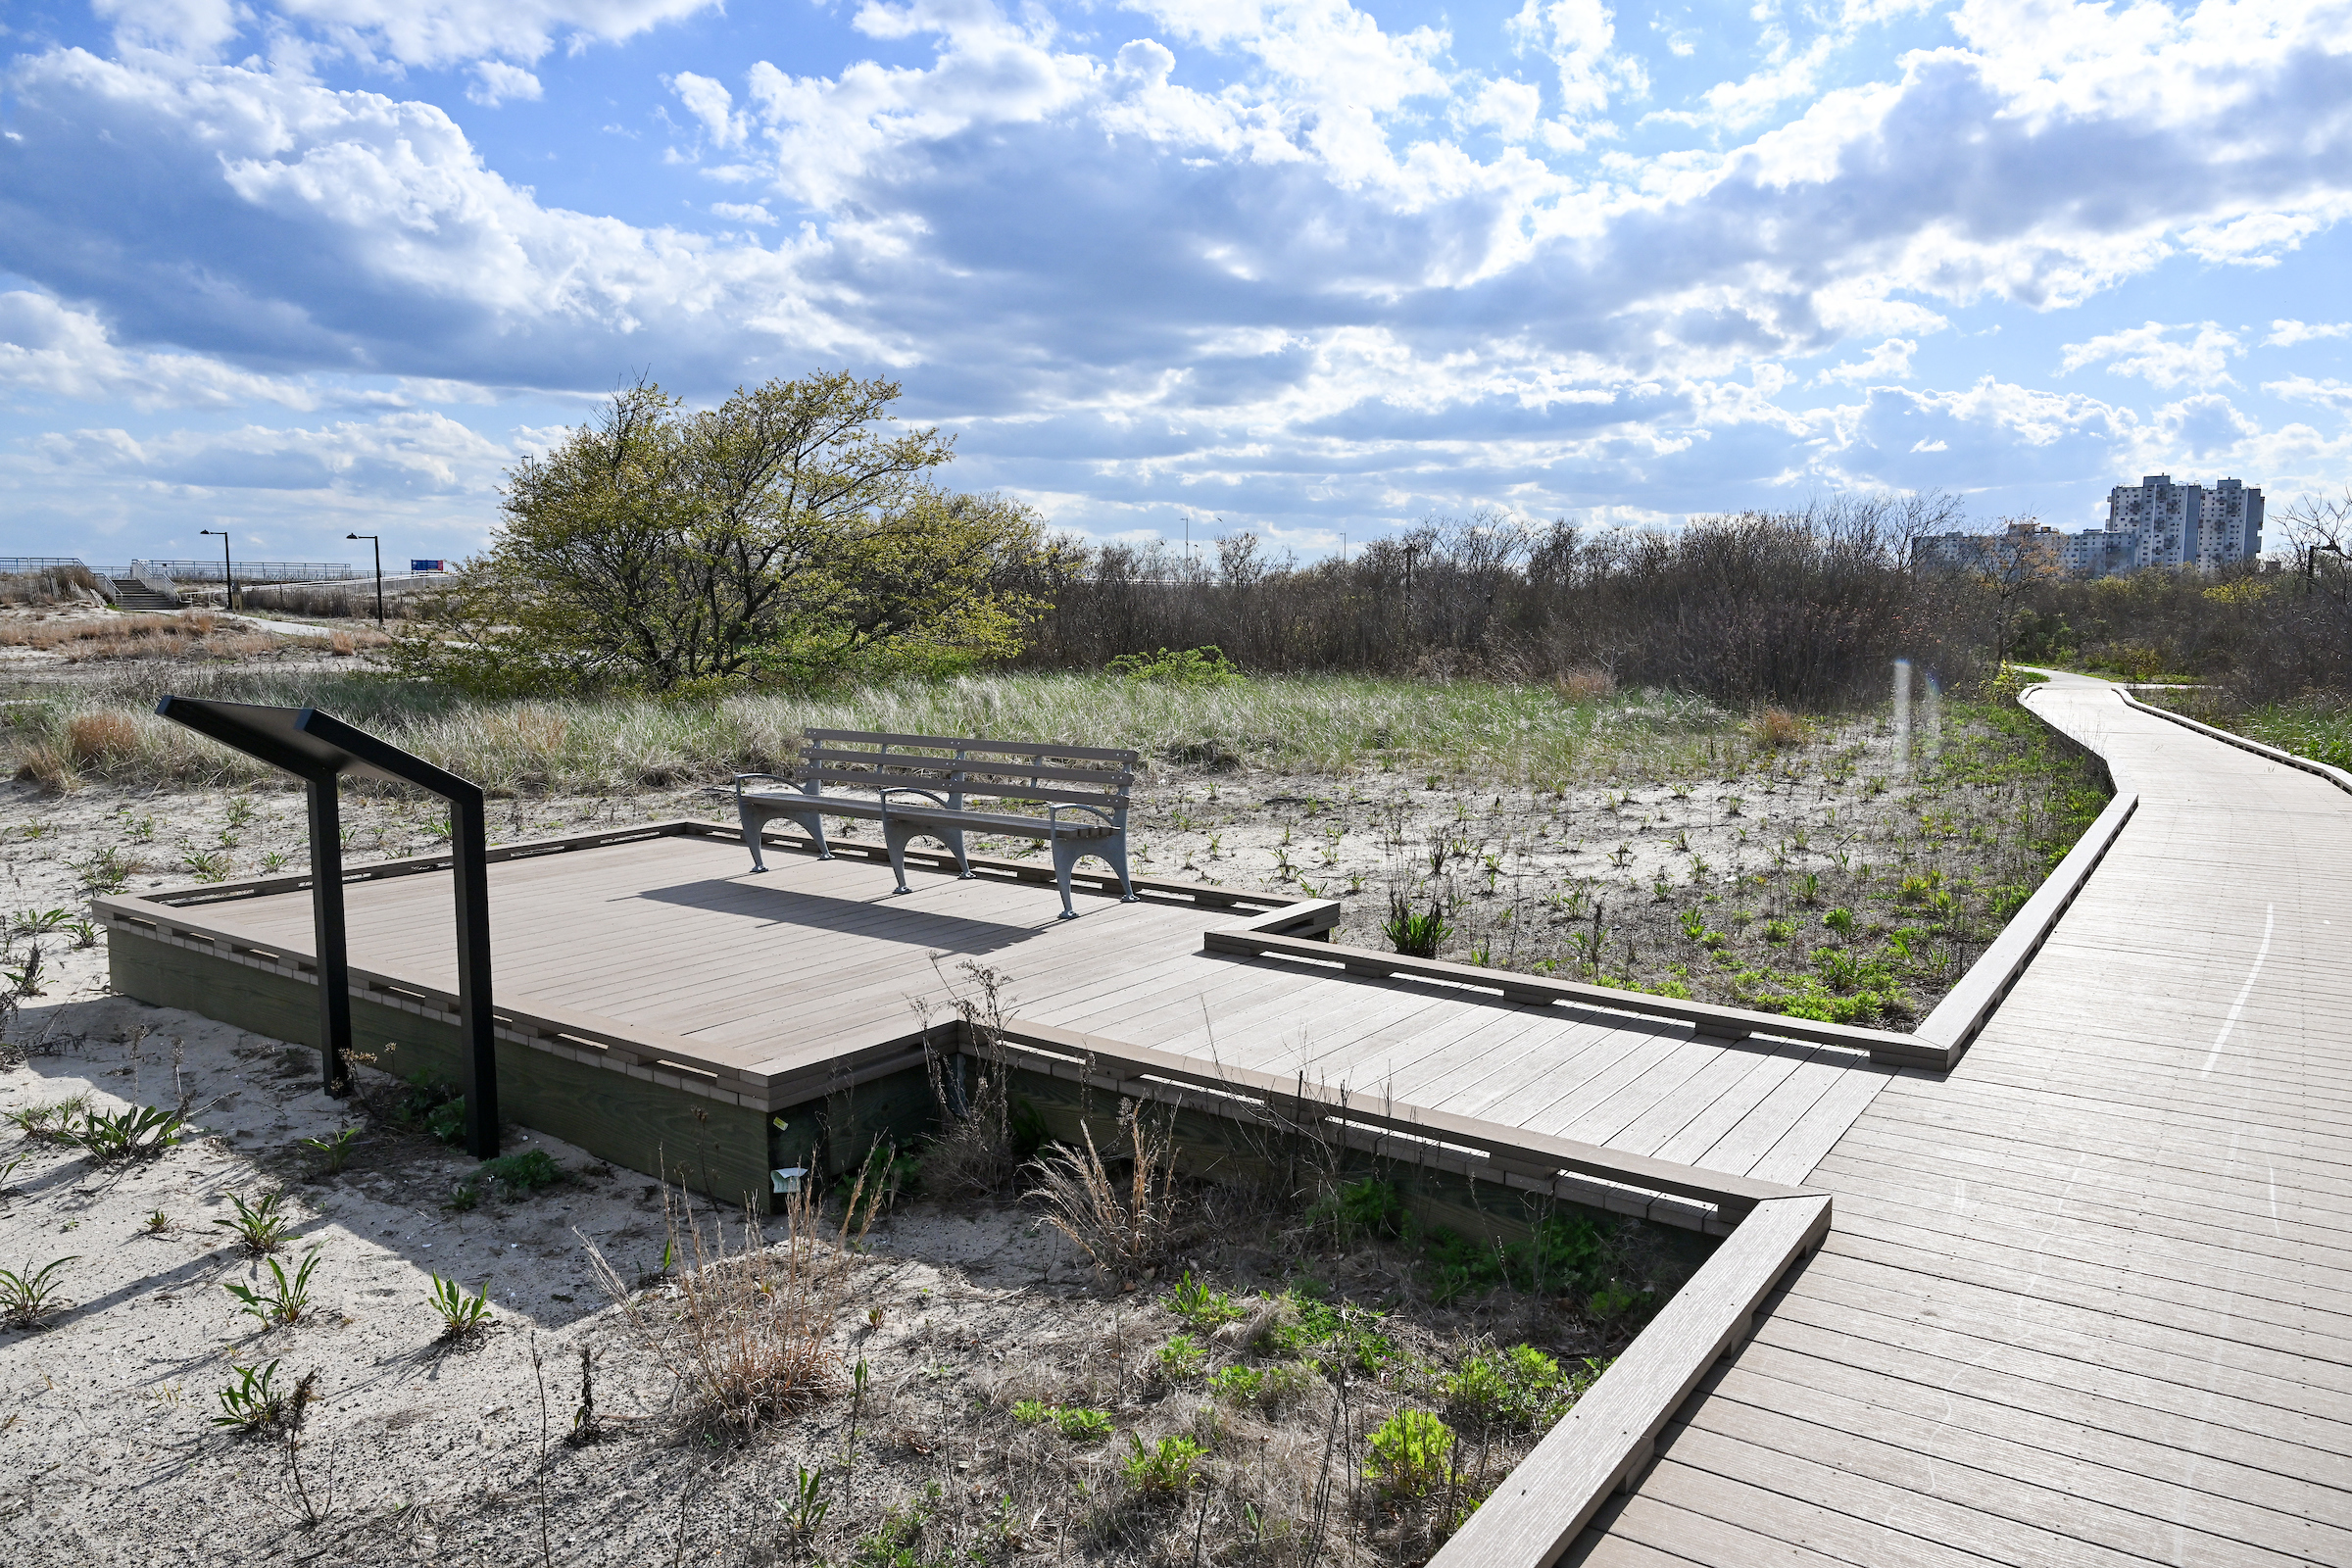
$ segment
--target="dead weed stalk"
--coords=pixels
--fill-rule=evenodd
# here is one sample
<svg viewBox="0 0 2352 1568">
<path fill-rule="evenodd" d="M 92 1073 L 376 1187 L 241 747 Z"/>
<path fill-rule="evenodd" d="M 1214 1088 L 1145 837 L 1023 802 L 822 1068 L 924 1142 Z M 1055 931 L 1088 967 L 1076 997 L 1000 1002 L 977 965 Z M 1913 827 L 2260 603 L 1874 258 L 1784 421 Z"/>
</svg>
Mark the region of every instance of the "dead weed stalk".
<svg viewBox="0 0 2352 1568">
<path fill-rule="evenodd" d="M 1123 1183 L 1112 1176 L 1088 1128 L 1082 1120 L 1083 1151 L 1058 1143 L 1039 1156 L 1040 1184 L 1026 1196 L 1046 1200 L 1049 1221 L 1092 1261 L 1098 1270 L 1123 1289 L 1138 1284 L 1164 1253 L 1175 1229 L 1177 1200 L 1173 1113 L 1154 1122 L 1133 1099 L 1120 1099 L 1118 1116 L 1130 1169 Z"/>
<path fill-rule="evenodd" d="M 686 1189 L 662 1189 L 668 1253 L 686 1266 L 649 1291 L 634 1291 L 593 1244 L 583 1239 L 600 1285 L 620 1308 L 629 1340 L 671 1374 L 692 1414 L 749 1435 L 771 1418 L 796 1412 L 838 1392 L 842 1379 L 839 1351 L 826 1342 L 849 1296 L 855 1266 L 849 1256 L 872 1221 L 875 1204 L 863 1201 L 867 1178 L 862 1171 L 850 1195 L 843 1218 L 828 1236 L 825 1218 L 807 1189 L 793 1196 L 785 1211 L 786 1237 L 771 1245 L 757 1211 L 748 1204 L 732 1243 L 723 1214 L 698 1215 Z"/>
</svg>

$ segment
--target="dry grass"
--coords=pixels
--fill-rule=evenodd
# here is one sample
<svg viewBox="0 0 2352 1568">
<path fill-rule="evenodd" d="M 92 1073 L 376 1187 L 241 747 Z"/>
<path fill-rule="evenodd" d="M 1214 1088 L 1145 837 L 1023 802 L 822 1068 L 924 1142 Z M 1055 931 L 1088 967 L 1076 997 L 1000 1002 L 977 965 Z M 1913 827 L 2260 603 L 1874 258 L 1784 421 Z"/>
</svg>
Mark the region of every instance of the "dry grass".
<svg viewBox="0 0 2352 1568">
<path fill-rule="evenodd" d="M 860 1177 L 839 1230 L 828 1238 L 821 1214 L 804 1191 L 783 1215 L 787 1234 L 781 1243 L 768 1243 L 760 1214 L 747 1206 L 732 1245 L 724 1215 L 698 1216 L 684 1188 L 663 1191 L 667 1253 L 684 1266 L 643 1290 L 632 1288 L 592 1244 L 586 1244 L 598 1281 L 619 1308 L 630 1340 L 671 1375 L 690 1418 L 719 1424 L 747 1437 L 778 1417 L 796 1414 L 841 1391 L 841 1355 L 830 1340 L 849 1294 L 853 1222 L 859 1217 L 863 1181 Z M 857 1236 L 873 1221 L 872 1204 L 865 1204 Z"/>
<path fill-rule="evenodd" d="M 1142 1281 L 1163 1259 L 1178 1217 L 1175 1154 L 1169 1122 L 1154 1122 L 1134 1101 L 1121 1099 L 1117 1117 L 1128 1148 L 1123 1157 L 1129 1168 L 1124 1183 L 1113 1177 L 1083 1121 L 1084 1150 L 1056 1144 L 1039 1158 L 1040 1185 L 1027 1196 L 1046 1201 L 1048 1221 L 1088 1258 L 1102 1275 L 1124 1288 Z"/>
<path fill-rule="evenodd" d="M 1814 728 L 1802 717 L 1782 708 L 1768 707 L 1749 720 L 1746 726 L 1749 736 L 1760 749 L 1778 751 L 1801 747 L 1810 743 Z"/>
<path fill-rule="evenodd" d="M 40 620 L 0 627 L 0 644 L 58 654 L 70 662 L 139 660 L 241 659 L 302 652 L 312 640 L 242 628 L 232 619 L 205 610 L 173 614 L 112 614 L 101 617 Z M 386 644 L 390 639 L 370 629 L 336 630 L 329 638 L 316 640 L 329 652 L 345 658 Z"/>
<path fill-rule="evenodd" d="M 1612 696 L 1615 690 L 1615 679 L 1605 670 L 1580 667 L 1553 679 L 1553 689 L 1563 701 L 1573 703 L 1594 702 Z"/>
<path fill-rule="evenodd" d="M 0 577 L 0 604 L 34 606 L 57 604 L 87 603 L 83 595 L 97 591 L 97 579 L 85 566 L 49 567 L 37 572 L 8 574 Z"/>
</svg>

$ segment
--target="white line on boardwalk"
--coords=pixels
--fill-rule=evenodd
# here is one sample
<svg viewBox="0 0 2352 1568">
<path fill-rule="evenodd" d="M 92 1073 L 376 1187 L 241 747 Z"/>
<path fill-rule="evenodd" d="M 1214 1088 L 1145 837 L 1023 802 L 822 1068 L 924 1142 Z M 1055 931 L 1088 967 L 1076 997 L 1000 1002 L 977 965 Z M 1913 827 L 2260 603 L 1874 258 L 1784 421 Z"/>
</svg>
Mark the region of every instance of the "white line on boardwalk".
<svg viewBox="0 0 2352 1568">
<path fill-rule="evenodd" d="M 2264 935 L 2246 979 L 2231 1005 L 2199 1075 L 2201 1079 L 2209 1076 L 2223 1047 L 2232 1030 L 2259 975 L 2271 944 L 2275 917 L 2275 905 L 2267 905 Z"/>
</svg>

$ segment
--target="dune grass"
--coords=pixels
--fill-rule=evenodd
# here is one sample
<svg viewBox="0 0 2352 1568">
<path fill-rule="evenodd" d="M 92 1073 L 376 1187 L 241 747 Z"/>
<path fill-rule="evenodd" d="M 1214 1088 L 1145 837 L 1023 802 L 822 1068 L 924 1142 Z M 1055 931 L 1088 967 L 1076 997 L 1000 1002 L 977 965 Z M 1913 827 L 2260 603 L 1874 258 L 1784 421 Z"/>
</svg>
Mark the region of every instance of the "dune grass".
<svg viewBox="0 0 2352 1568">
<path fill-rule="evenodd" d="M 196 669 L 170 672 L 171 689 L 189 696 L 321 707 L 501 793 L 617 793 L 725 780 L 729 772 L 789 766 L 805 725 L 1023 738 L 1134 748 L 1155 762 L 1215 769 L 1248 766 L 1338 775 L 1367 768 L 1490 779 L 1497 785 L 1548 784 L 1600 776 L 1646 775 L 1702 764 L 1733 738 L 1732 716 L 1699 700 L 1653 692 L 1578 697 L 1547 686 L 1331 677 L 1269 678 L 1217 687 L 1167 686 L 1105 675 L 1017 673 L 879 684 L 817 697 L 753 693 L 695 705 L 633 697 L 478 704 L 426 688 L 359 675 L 210 677 Z M 201 786 L 261 781 L 267 770 L 151 713 L 163 673 L 12 707 L 5 734 L 15 774 L 62 791 L 93 780 L 137 786 Z"/>
</svg>

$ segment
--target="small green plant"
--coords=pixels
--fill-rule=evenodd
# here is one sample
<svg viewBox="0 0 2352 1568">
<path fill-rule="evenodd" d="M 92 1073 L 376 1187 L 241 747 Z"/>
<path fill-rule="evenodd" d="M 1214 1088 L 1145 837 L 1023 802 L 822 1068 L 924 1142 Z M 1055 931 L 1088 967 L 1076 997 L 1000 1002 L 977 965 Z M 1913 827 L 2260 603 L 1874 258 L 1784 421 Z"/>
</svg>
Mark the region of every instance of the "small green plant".
<svg viewBox="0 0 2352 1568">
<path fill-rule="evenodd" d="M 238 1380 L 217 1392 L 221 1413 L 211 1418 L 212 1424 L 249 1435 L 277 1424 L 284 1416 L 287 1396 L 273 1387 L 273 1377 L 281 1361 L 273 1360 L 261 1368 L 231 1365 Z"/>
<path fill-rule="evenodd" d="M 1200 1377 L 1205 1369 L 1207 1357 L 1206 1349 L 1188 1334 L 1177 1334 L 1163 1344 L 1155 1353 L 1155 1370 L 1160 1380 L 1172 1384 L 1188 1382 Z"/>
<path fill-rule="evenodd" d="M 440 1339 L 455 1343 L 485 1329 L 490 1315 L 486 1302 L 486 1285 L 469 1297 L 457 1282 L 433 1274 L 430 1302 L 443 1325 Z"/>
<path fill-rule="evenodd" d="M 199 882 L 211 884 L 225 880 L 231 868 L 231 857 L 223 850 L 205 851 L 191 845 L 183 844 L 181 863 Z"/>
<path fill-rule="evenodd" d="M 1219 687 L 1238 683 L 1246 677 L 1214 644 L 1197 648 L 1172 652 L 1164 647 L 1150 654 L 1126 654 L 1112 659 L 1105 667 L 1110 672 L 1132 680 L 1190 687 Z"/>
<path fill-rule="evenodd" d="M 290 1277 L 277 1257 L 264 1259 L 273 1279 L 261 1290 L 237 1284 L 224 1284 L 222 1289 L 240 1302 L 239 1312 L 257 1317 L 268 1327 L 289 1326 L 299 1321 L 309 1308 L 310 1282 L 318 1262 L 319 1249 L 315 1247 L 306 1252 L 296 1271 Z"/>
<path fill-rule="evenodd" d="M 473 1182 L 494 1181 L 507 1198 L 517 1198 L 541 1191 L 562 1181 L 565 1173 L 544 1150 L 531 1150 L 513 1154 L 499 1156 L 484 1162 L 474 1173 Z"/>
<path fill-rule="evenodd" d="M 1316 1376 L 1310 1367 L 1294 1361 L 1259 1365 L 1237 1364 L 1221 1368 L 1206 1380 L 1212 1394 L 1237 1404 L 1252 1405 L 1266 1411 L 1304 1395 L 1316 1385 Z"/>
<path fill-rule="evenodd" d="M 84 951 L 94 948 L 97 944 L 100 928 L 89 920 L 76 920 L 66 928 L 74 937 L 75 950 Z"/>
<path fill-rule="evenodd" d="M 477 1182 L 471 1178 L 454 1183 L 446 1207 L 457 1212 L 470 1212 L 479 1206 L 480 1194 Z"/>
<path fill-rule="evenodd" d="M 1855 921 L 1852 910 L 1842 907 L 1834 907 L 1823 914 L 1823 925 L 1841 938 L 1850 940 L 1854 931 Z"/>
<path fill-rule="evenodd" d="M 168 1149 L 178 1145 L 185 1120 L 180 1115 L 152 1107 L 136 1106 L 115 1114 L 86 1109 L 79 1124 L 66 1136 L 84 1151 L 93 1162 L 103 1164 L 157 1157 Z"/>
<path fill-rule="evenodd" d="M 35 1329 L 64 1304 L 62 1272 L 69 1263 L 77 1260 L 78 1254 L 54 1259 L 36 1270 L 28 1261 L 21 1272 L 0 1269 L 0 1321 L 13 1328 Z"/>
<path fill-rule="evenodd" d="M 408 1089 L 402 1097 L 396 1114 L 403 1125 L 422 1131 L 444 1144 L 459 1145 L 465 1141 L 465 1111 L 462 1094 L 456 1087 L 436 1078 L 429 1072 L 421 1071 L 407 1078 Z"/>
<path fill-rule="evenodd" d="M 1054 1419 L 1056 1429 L 1064 1439 L 1073 1442 L 1096 1442 L 1108 1438 L 1113 1430 L 1112 1416 L 1106 1410 L 1085 1407 L 1060 1407 L 1055 1410 Z"/>
<path fill-rule="evenodd" d="M 1820 880 L 1817 873 L 1807 872 L 1798 880 L 1797 891 L 1799 901 L 1809 906 L 1817 903 L 1820 895 Z M 1805 847 L 1800 843 L 1797 847 L 1801 849 Z"/>
<path fill-rule="evenodd" d="M 1788 942 L 1795 934 L 1795 928 L 1792 922 L 1780 918 L 1766 920 L 1761 929 L 1761 934 L 1766 943 L 1781 944 Z"/>
<path fill-rule="evenodd" d="M 100 896 L 110 896 L 123 892 L 132 876 L 147 869 L 145 863 L 134 856 L 126 856 L 113 846 L 106 846 L 84 860 L 72 866 L 85 891 Z"/>
<path fill-rule="evenodd" d="M 1178 1496 L 1196 1484 L 1206 1449 L 1192 1438 L 1180 1434 L 1167 1436 L 1148 1447 L 1137 1435 L 1129 1434 L 1130 1451 L 1122 1466 L 1128 1481 L 1148 1497 L 1162 1499 Z"/>
<path fill-rule="evenodd" d="M 164 1235 L 172 1228 L 172 1223 L 166 1211 L 159 1208 L 150 1212 L 146 1217 L 142 1228 L 144 1233 L 150 1235 Z"/>
<path fill-rule="evenodd" d="M 259 1203 L 251 1204 L 240 1195 L 229 1196 L 235 1212 L 228 1218 L 213 1221 L 215 1227 L 232 1230 L 249 1254 L 258 1256 L 275 1251 L 283 1245 L 291 1230 L 292 1217 L 279 1212 L 283 1195 L 272 1193 L 263 1197 Z"/>
<path fill-rule="evenodd" d="M 1369 1177 L 1337 1187 L 1317 1205 L 1316 1216 L 1328 1222 L 1341 1246 L 1350 1246 L 1363 1237 L 1395 1237 L 1402 1234 L 1406 1223 L 1406 1210 L 1394 1183 L 1377 1177 Z"/>
<path fill-rule="evenodd" d="M 1362 1474 L 1395 1498 L 1421 1498 L 1443 1485 L 1448 1473 L 1454 1439 L 1453 1430 L 1433 1412 L 1410 1408 L 1398 1411 L 1374 1430 L 1370 1438 L 1370 1460 Z"/>
<path fill-rule="evenodd" d="M 88 1095 L 84 1093 L 63 1101 L 19 1108 L 6 1113 L 6 1119 L 25 1138 L 38 1143 L 71 1144 L 75 1142 L 75 1123 L 88 1104 Z"/>
<path fill-rule="evenodd" d="M 1182 1275 L 1170 1295 L 1160 1298 L 1159 1304 L 1196 1329 L 1210 1330 L 1246 1316 L 1246 1309 L 1235 1302 L 1231 1293 L 1212 1291 L 1188 1269 Z"/>
<path fill-rule="evenodd" d="M 806 1539 L 821 1525 L 830 1508 L 830 1502 L 821 1495 L 824 1473 L 821 1466 L 814 1470 L 805 1467 L 797 1467 L 795 1497 L 788 1503 L 779 1498 L 778 1508 L 788 1529 L 796 1536 Z"/>
<path fill-rule="evenodd" d="M 339 1174 L 344 1169 L 353 1151 L 359 1132 L 358 1127 L 345 1127 L 326 1139 L 309 1138 L 301 1140 L 303 1145 L 320 1153 L 325 1159 L 324 1173 L 330 1175 Z"/>
<path fill-rule="evenodd" d="M 1445 941 L 1453 933 L 1445 918 L 1443 901 L 1433 894 L 1426 911 L 1415 912 L 1408 898 L 1402 893 L 1391 891 L 1389 915 L 1381 929 L 1395 952 L 1402 956 L 1424 958 L 1436 958 Z"/>
<path fill-rule="evenodd" d="M 1016 1423 L 1023 1425 L 1042 1425 L 1052 1420 L 1057 1407 L 1034 1398 L 1017 1400 L 1011 1407 L 1011 1413 Z"/>
</svg>

